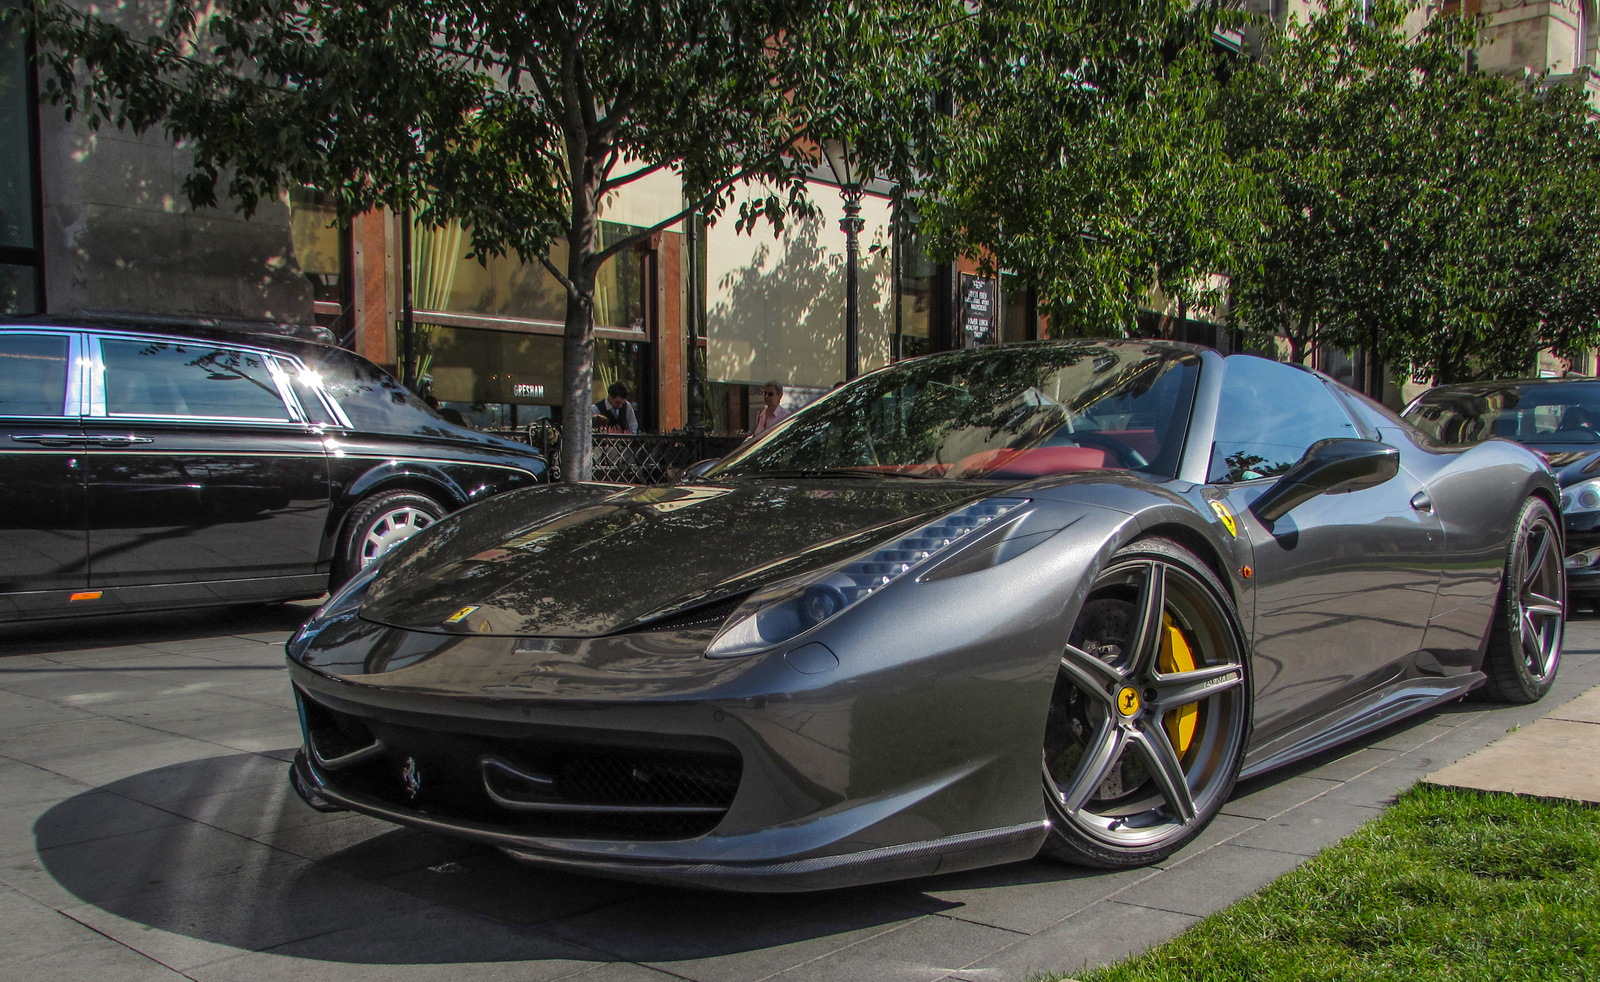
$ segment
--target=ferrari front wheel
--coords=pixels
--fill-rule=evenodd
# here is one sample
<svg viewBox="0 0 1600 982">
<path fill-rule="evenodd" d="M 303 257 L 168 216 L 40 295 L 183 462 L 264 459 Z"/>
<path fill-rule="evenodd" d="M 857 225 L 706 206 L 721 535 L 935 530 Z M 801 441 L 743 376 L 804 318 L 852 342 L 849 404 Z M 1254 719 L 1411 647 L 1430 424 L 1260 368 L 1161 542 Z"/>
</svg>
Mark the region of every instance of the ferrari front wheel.
<svg viewBox="0 0 1600 982">
<path fill-rule="evenodd" d="M 1052 827 L 1044 851 L 1072 863 L 1108 868 L 1132 867 L 1161 860 L 1198 835 L 1225 803 L 1239 772 L 1250 722 L 1249 674 L 1242 635 L 1230 598 L 1212 572 L 1191 553 L 1168 539 L 1147 539 L 1120 550 L 1095 581 L 1062 654 L 1047 725 L 1043 758 L 1044 799 Z"/>
</svg>

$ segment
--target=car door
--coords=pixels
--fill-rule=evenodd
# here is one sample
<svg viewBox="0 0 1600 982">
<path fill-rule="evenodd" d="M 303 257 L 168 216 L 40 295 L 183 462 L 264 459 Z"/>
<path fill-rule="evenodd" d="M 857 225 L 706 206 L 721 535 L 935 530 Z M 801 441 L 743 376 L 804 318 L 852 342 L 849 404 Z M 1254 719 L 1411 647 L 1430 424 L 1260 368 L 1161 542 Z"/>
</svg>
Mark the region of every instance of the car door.
<svg viewBox="0 0 1600 982">
<path fill-rule="evenodd" d="M 80 336 L 72 331 L 31 330 L 0 333 L 0 612 L 26 613 L 67 603 L 71 594 L 87 588 L 87 546 L 83 433 L 80 421 Z"/>
<path fill-rule="evenodd" d="M 1403 465 L 1396 478 L 1368 490 L 1319 496 L 1300 505 L 1268 527 L 1249 514 L 1249 506 L 1316 441 L 1365 436 L 1326 382 L 1307 370 L 1248 355 L 1227 357 L 1207 480 L 1238 517 L 1239 533 L 1251 539 L 1255 593 L 1255 717 L 1258 742 L 1297 722 L 1327 710 L 1389 678 L 1421 647 L 1443 567 L 1443 531 L 1421 491 L 1423 486 Z"/>
<path fill-rule="evenodd" d="M 117 588 L 180 583 L 240 581 L 315 574 L 329 504 L 326 459 L 319 435 L 291 396 L 281 363 L 271 352 L 207 340 L 107 335 L 92 338 L 98 354 L 84 434 L 91 444 L 88 486 L 90 581 L 94 587 Z M 236 583 L 231 595 L 248 595 L 250 584 Z"/>
</svg>

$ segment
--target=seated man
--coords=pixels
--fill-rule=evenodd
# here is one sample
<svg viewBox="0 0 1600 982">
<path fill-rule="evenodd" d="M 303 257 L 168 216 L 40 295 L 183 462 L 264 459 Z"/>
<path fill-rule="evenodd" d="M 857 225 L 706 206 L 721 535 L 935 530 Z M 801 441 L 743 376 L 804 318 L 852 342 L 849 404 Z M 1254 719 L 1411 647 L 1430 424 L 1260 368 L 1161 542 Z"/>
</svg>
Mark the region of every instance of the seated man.
<svg viewBox="0 0 1600 982">
<path fill-rule="evenodd" d="M 638 433 L 639 427 L 635 410 L 629 399 L 628 387 L 620 381 L 611 384 L 608 389 L 608 397 L 595 404 L 596 428 L 603 432 L 618 433 Z"/>
</svg>

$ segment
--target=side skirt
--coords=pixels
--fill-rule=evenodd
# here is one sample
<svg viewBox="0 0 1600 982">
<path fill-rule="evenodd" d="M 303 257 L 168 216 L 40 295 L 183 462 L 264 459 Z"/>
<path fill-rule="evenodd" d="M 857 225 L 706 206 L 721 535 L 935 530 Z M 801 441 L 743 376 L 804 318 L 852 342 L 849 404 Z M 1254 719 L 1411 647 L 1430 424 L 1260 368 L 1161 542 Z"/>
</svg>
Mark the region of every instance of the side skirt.
<svg viewBox="0 0 1600 982">
<path fill-rule="evenodd" d="M 229 605 L 315 597 L 327 592 L 327 573 L 296 576 L 261 577 L 185 583 L 24 592 L 0 595 L 0 622 L 44 619 Z M 75 594 L 83 598 L 76 601 L 71 599 Z"/>
<path fill-rule="evenodd" d="M 1263 745 L 1251 749 L 1240 775 L 1244 780 L 1343 743 L 1439 704 L 1455 699 L 1480 685 L 1486 678 L 1482 672 L 1475 671 L 1444 678 L 1430 677 L 1410 678 L 1360 697 L 1335 711 L 1303 724 Z"/>
</svg>

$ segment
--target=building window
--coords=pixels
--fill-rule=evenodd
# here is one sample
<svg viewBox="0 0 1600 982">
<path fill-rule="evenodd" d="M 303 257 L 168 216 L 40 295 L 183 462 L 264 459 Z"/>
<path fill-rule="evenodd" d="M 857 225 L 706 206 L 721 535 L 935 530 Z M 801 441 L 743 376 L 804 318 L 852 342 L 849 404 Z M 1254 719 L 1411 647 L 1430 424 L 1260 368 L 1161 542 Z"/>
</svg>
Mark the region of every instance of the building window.
<svg viewBox="0 0 1600 982">
<path fill-rule="evenodd" d="M 350 312 L 352 298 L 351 251 L 350 230 L 340 226 L 336 210 L 323 192 L 307 188 L 291 191 L 289 200 L 292 242 L 302 273 L 310 283 L 316 324 L 329 328 L 345 347 L 353 347 Z"/>
<path fill-rule="evenodd" d="M 908 358 L 924 354 L 931 350 L 930 342 L 934 320 L 939 268 L 929 259 L 913 222 L 903 222 L 896 239 L 899 249 L 898 280 L 895 319 L 895 344 L 891 354 L 896 358 Z"/>
<path fill-rule="evenodd" d="M 27 40 L 16 26 L 0 27 L 0 140 L 0 313 L 33 313 L 43 311 L 42 255 L 40 228 L 36 101 Z M 17 6 L 17 0 L 0 0 L 0 9 Z"/>
<path fill-rule="evenodd" d="M 441 408 L 458 410 L 470 424 L 483 428 L 527 425 L 542 419 L 559 419 L 563 392 L 562 367 L 563 340 L 559 335 L 433 325 L 418 335 L 423 344 L 418 373 L 426 381 L 426 391 L 439 401 Z M 647 344 L 602 338 L 596 341 L 596 361 L 590 402 L 600 402 L 613 382 L 626 384 L 643 430 L 653 429 L 653 404 L 649 398 Z"/>
<path fill-rule="evenodd" d="M 523 262 L 514 254 L 479 258 L 472 252 L 470 232 L 456 222 L 439 228 L 427 228 L 419 224 L 413 230 L 414 303 L 420 319 L 428 311 L 559 325 L 565 321 L 566 291 L 540 262 Z M 631 248 L 616 255 L 599 269 L 595 292 L 595 323 L 598 328 L 645 331 L 645 251 Z M 600 222 L 600 248 L 604 248 L 639 229 L 619 224 Z M 568 253 L 565 240 L 556 241 L 548 252 L 552 265 L 564 270 Z"/>
<path fill-rule="evenodd" d="M 1013 273 L 1002 273 L 1000 277 L 1001 303 L 1001 343 L 1012 343 L 1034 340 L 1038 337 L 1037 324 L 1033 303 L 1027 287 L 1023 285 L 1021 277 Z"/>
<path fill-rule="evenodd" d="M 563 395 L 562 370 L 566 293 L 541 262 L 522 262 L 513 254 L 480 258 L 472 253 L 470 230 L 454 222 L 436 229 L 414 224 L 412 235 L 413 290 L 417 371 L 424 392 L 478 427 L 524 426 L 542 419 L 559 419 Z M 596 356 L 590 403 L 599 401 L 614 381 L 627 385 L 643 431 L 656 427 L 651 368 L 653 364 L 647 297 L 651 263 L 648 251 L 638 247 L 619 252 L 599 269 L 595 292 Z M 639 230 L 630 226 L 601 222 L 601 248 Z M 553 265 L 563 269 L 567 259 L 566 242 L 556 242 L 548 255 Z M 404 351 L 398 323 L 392 351 Z"/>
</svg>

